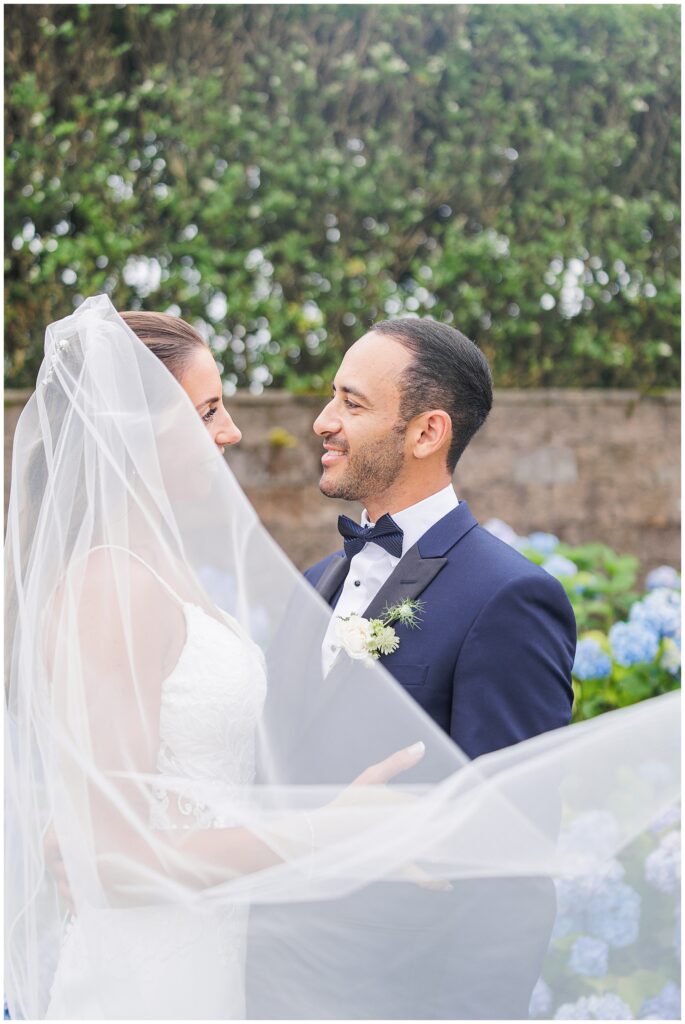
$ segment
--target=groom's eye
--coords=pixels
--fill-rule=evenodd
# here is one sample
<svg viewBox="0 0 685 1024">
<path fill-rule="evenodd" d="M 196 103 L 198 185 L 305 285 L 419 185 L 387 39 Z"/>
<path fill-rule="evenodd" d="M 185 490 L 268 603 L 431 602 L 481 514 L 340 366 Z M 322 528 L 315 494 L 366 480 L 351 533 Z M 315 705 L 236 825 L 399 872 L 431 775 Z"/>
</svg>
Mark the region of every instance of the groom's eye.
<svg viewBox="0 0 685 1024">
<path fill-rule="evenodd" d="M 344 399 L 344 404 L 349 408 L 354 409 L 359 408 L 361 407 L 357 404 L 348 399 Z"/>
</svg>

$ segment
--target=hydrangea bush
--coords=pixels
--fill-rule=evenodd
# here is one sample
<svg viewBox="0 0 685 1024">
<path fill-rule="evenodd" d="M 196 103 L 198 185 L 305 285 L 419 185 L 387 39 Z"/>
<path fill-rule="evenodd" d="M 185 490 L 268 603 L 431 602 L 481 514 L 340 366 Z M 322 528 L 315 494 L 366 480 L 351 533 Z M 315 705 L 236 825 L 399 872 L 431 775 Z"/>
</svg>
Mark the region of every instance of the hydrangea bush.
<svg viewBox="0 0 685 1024">
<path fill-rule="evenodd" d="M 532 1019 L 579 1020 L 680 1019 L 680 992 L 677 982 L 680 974 L 680 838 L 678 809 L 671 808 L 620 855 L 620 859 L 608 859 L 602 872 L 556 880 L 557 915 L 542 974 L 532 994 L 528 1013 Z M 562 831 L 559 842 L 566 851 L 602 853 L 616 837 L 617 824 L 608 812 L 584 813 Z"/>
<path fill-rule="evenodd" d="M 681 578 L 672 566 L 659 566 L 647 575 L 643 594 L 635 590 L 639 564 L 635 557 L 619 555 L 603 544 L 595 543 L 572 547 L 563 543 L 554 534 L 539 532 L 520 537 L 507 523 L 494 519 L 485 524 L 488 530 L 517 549 L 558 579 L 563 586 L 573 606 L 578 628 L 578 643 L 573 670 L 574 702 L 574 720 L 587 719 L 605 711 L 625 706 L 676 688 L 680 685 L 681 665 Z"/>
<path fill-rule="evenodd" d="M 672 806 L 617 859 L 606 860 L 604 873 L 556 880 L 557 915 L 543 972 L 532 994 L 528 1015 L 534 1019 L 575 1020 L 681 1019 L 679 978 L 680 948 L 680 813 Z M 575 610 L 579 638 L 573 670 L 574 720 L 581 720 L 679 687 L 681 659 L 681 581 L 677 570 L 663 565 L 647 574 L 642 593 L 636 589 L 639 562 L 632 556 L 620 556 L 602 544 L 566 546 L 554 534 L 537 532 L 522 537 L 501 520 L 490 520 L 485 527 L 559 579 Z M 614 849 L 618 825 L 610 814 L 593 811 L 564 824 L 558 842 L 565 853 L 592 851 L 601 858 Z M 667 766 L 649 763 L 639 769 L 646 782 L 658 788 Z"/>
</svg>

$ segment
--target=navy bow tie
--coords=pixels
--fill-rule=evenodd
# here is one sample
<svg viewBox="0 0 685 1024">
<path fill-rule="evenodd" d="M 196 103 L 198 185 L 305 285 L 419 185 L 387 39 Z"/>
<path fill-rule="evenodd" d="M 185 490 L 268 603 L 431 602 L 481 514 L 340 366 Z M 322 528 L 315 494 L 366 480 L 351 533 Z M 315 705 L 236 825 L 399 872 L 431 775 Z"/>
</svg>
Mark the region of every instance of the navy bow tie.
<svg viewBox="0 0 685 1024">
<path fill-rule="evenodd" d="M 345 555 L 350 559 L 356 554 L 361 551 L 367 542 L 373 542 L 377 544 L 390 554 L 398 558 L 402 556 L 403 536 L 403 531 L 394 521 L 389 514 L 384 514 L 373 527 L 369 526 L 362 527 L 346 516 L 342 515 L 338 518 L 338 529 L 344 540 Z"/>
</svg>

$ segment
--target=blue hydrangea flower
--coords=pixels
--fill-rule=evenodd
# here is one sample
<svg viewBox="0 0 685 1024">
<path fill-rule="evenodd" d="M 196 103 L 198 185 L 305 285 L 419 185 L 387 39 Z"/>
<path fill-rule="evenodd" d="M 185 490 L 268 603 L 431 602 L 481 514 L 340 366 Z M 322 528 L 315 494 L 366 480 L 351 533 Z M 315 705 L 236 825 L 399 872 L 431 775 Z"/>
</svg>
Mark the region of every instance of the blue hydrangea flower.
<svg viewBox="0 0 685 1024">
<path fill-rule="evenodd" d="M 602 941 L 612 948 L 622 948 L 634 942 L 638 935 L 641 906 L 640 896 L 636 891 L 622 881 L 625 871 L 617 860 L 610 860 L 602 869 L 591 874 L 556 879 L 557 913 L 552 938 L 561 938 L 566 935 L 580 933 Z M 607 831 L 603 839 L 600 832 L 592 852 L 601 854 L 602 844 L 611 838 Z M 565 854 L 573 851 L 573 843 L 569 844 L 562 833 L 560 844 Z"/>
<path fill-rule="evenodd" d="M 608 973 L 608 960 L 609 948 L 607 943 L 603 940 L 588 936 L 582 936 L 574 942 L 570 952 L 569 967 L 576 974 L 592 977 L 600 977 Z"/>
<path fill-rule="evenodd" d="M 669 637 L 665 637 L 663 643 L 664 644 L 660 662 L 661 667 L 674 676 L 678 675 L 681 669 L 681 652 L 680 643 L 674 640 Z"/>
<path fill-rule="evenodd" d="M 668 982 L 662 989 L 657 996 L 644 1001 L 639 1013 L 639 1019 L 645 1020 L 649 1019 L 660 1020 L 681 1020 L 681 994 L 680 989 L 674 982 Z"/>
<path fill-rule="evenodd" d="M 546 571 L 557 578 L 570 577 L 576 575 L 579 571 L 577 565 L 569 559 L 557 554 L 551 554 L 544 562 L 542 566 Z"/>
<path fill-rule="evenodd" d="M 619 835 L 618 821 L 614 815 L 607 811 L 596 810 L 582 813 L 576 816 L 561 832 L 558 843 L 559 850 L 564 854 L 593 855 L 596 859 L 606 860 L 616 845 Z M 613 860 L 605 864 L 601 874 L 596 873 L 583 881 L 584 886 L 598 884 L 606 880 L 622 880 L 625 871 L 619 861 Z M 575 879 L 576 886 L 580 879 Z"/>
<path fill-rule="evenodd" d="M 628 1020 L 633 1019 L 633 1014 L 629 1005 L 617 995 L 612 993 L 606 993 L 600 996 L 593 996 L 589 997 L 590 1010 L 596 1020 Z"/>
<path fill-rule="evenodd" d="M 553 997 L 551 990 L 544 980 L 539 978 L 532 992 L 528 1012 L 530 1018 L 546 1018 L 551 1010 Z"/>
<path fill-rule="evenodd" d="M 610 657 L 602 648 L 598 640 L 593 637 L 586 637 L 578 641 L 572 673 L 580 681 L 610 677 L 612 667 L 612 661 Z"/>
<path fill-rule="evenodd" d="M 679 806 L 674 806 L 670 807 L 656 818 L 649 827 L 650 833 L 655 834 L 663 831 L 668 828 L 680 823 L 681 819 L 681 815 Z"/>
<path fill-rule="evenodd" d="M 679 591 L 660 588 L 654 590 L 641 601 L 634 604 L 630 610 L 629 617 L 631 622 L 638 622 L 657 633 L 659 637 L 666 636 L 673 638 L 679 634 L 681 617 L 681 595 Z"/>
<path fill-rule="evenodd" d="M 589 997 L 582 997 L 574 1003 L 566 1003 L 561 1005 L 557 1010 L 554 1016 L 554 1020 L 590 1020 L 591 1018 L 589 1007 Z"/>
<path fill-rule="evenodd" d="M 680 857 L 681 839 L 679 831 L 673 831 L 664 836 L 659 845 L 645 860 L 645 879 L 649 884 L 662 893 L 673 893 L 678 891 L 680 882 Z"/>
<path fill-rule="evenodd" d="M 654 569 L 647 575 L 645 583 L 647 589 L 652 590 L 656 588 L 668 588 L 678 590 L 681 588 L 681 581 L 680 576 L 675 568 L 666 565 L 662 565 Z"/>
<path fill-rule="evenodd" d="M 603 939 L 611 948 L 623 948 L 635 942 L 638 936 L 641 905 L 641 898 L 633 888 L 622 882 L 611 881 L 596 890 L 589 901 L 584 914 L 585 930 L 595 937 Z"/>
<path fill-rule="evenodd" d="M 659 636 L 653 630 L 638 622 L 618 622 L 613 625 L 609 632 L 609 639 L 614 659 L 621 665 L 626 667 L 643 662 L 652 662 L 657 654 L 659 646 Z"/>
<path fill-rule="evenodd" d="M 612 993 L 606 993 L 600 996 L 594 995 L 587 997 L 582 997 L 574 1003 L 563 1004 L 556 1012 L 554 1019 L 561 1020 L 591 1020 L 595 1019 L 622 1020 L 629 1020 L 634 1018 L 629 1006 L 618 996 Z"/>
<path fill-rule="evenodd" d="M 559 545 L 559 538 L 552 534 L 543 532 L 532 532 L 525 540 L 527 546 L 533 549 L 543 555 L 551 555 Z"/>
</svg>

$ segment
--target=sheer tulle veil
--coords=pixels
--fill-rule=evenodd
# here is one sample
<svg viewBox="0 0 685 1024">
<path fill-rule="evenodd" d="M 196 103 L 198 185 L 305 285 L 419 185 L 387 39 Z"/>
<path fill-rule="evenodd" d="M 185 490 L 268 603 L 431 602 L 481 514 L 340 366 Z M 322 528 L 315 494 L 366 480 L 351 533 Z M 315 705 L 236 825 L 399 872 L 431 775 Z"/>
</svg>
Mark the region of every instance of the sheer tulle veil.
<svg viewBox="0 0 685 1024">
<path fill-rule="evenodd" d="M 342 659 L 324 676 L 319 655 L 330 611 L 271 540 L 177 382 L 127 327 L 105 296 L 96 296 L 47 330 L 43 367 L 15 434 L 6 553 L 6 992 L 13 1017 L 44 1017 L 69 913 L 47 866 L 49 843 L 57 841 L 70 884 L 73 915 L 92 922 L 95 944 L 99 916 L 141 907 L 177 907 L 190 917 L 245 908 L 249 921 L 245 952 L 246 1015 L 301 1018 L 522 1017 L 534 985 L 532 1012 L 542 1016 L 620 1016 L 627 1005 L 634 1016 L 678 976 L 673 861 L 679 787 L 679 696 L 668 695 L 469 761 L 380 666 Z M 190 782 L 158 767 L 160 697 L 182 626 L 168 588 L 259 648 L 268 685 L 255 736 L 256 777 L 245 785 L 224 785 L 210 777 Z M 349 785 L 362 771 L 419 740 L 426 745 L 422 761 L 385 784 Z M 277 987 L 291 1012 L 270 1013 L 267 997 Z M 107 967 L 92 956 L 93 981 Z"/>
</svg>

